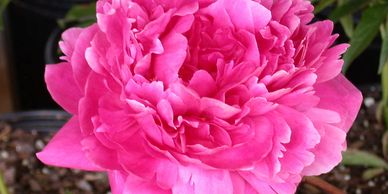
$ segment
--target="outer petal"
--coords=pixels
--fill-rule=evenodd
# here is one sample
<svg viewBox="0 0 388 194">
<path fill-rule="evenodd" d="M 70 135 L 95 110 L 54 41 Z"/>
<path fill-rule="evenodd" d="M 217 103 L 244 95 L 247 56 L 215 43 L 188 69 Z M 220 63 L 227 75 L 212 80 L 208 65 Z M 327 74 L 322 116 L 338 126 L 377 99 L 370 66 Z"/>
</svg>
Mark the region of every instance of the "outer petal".
<svg viewBox="0 0 388 194">
<path fill-rule="evenodd" d="M 317 82 L 319 83 L 327 81 L 334 78 L 339 75 L 342 69 L 343 64 L 343 60 L 342 59 L 338 59 L 341 54 L 344 53 L 349 46 L 348 44 L 341 44 L 330 48 L 324 53 L 324 57 L 326 57 L 326 58 L 323 63 L 317 70 L 316 74 L 318 75 L 318 79 Z"/>
<path fill-rule="evenodd" d="M 50 165 L 62 167 L 73 168 L 78 169 L 96 171 L 103 170 L 99 168 L 88 159 L 82 149 L 81 144 L 82 136 L 80 128 L 78 122 L 78 116 L 73 116 L 67 124 L 58 132 L 44 149 L 44 150 L 38 153 L 37 154 L 38 159 L 44 163 Z"/>
<path fill-rule="evenodd" d="M 356 117 L 361 105 L 362 99 L 362 95 L 360 91 L 353 85 L 341 74 L 335 78 L 329 81 L 319 84 L 315 84 L 316 95 L 320 97 L 320 102 L 318 105 L 319 108 L 331 110 L 336 112 L 340 115 L 341 119 L 340 123 L 336 124 L 336 126 L 342 129 L 346 132 L 348 131 Z"/>
<path fill-rule="evenodd" d="M 81 89 L 83 89 L 86 83 L 87 78 L 89 73 L 90 73 L 90 68 L 85 58 L 85 52 L 88 47 L 90 47 L 90 43 L 96 33 L 97 29 L 97 25 L 93 25 L 87 28 L 86 28 L 80 33 L 79 37 L 76 42 L 73 54 L 71 58 L 71 64 L 73 69 L 75 79 L 78 85 Z"/>
<path fill-rule="evenodd" d="M 346 133 L 341 129 L 328 124 L 324 124 L 316 128 L 321 132 L 321 141 L 313 150 L 315 157 L 314 163 L 307 167 L 302 171 L 303 175 L 312 176 L 317 175 L 328 172 L 338 164 L 342 160 L 342 156 L 340 151 L 344 149 L 342 145 L 346 142 Z"/>
<path fill-rule="evenodd" d="M 346 133 L 351 126 L 359 110 L 362 100 L 361 94 L 341 73 L 339 76 L 327 82 L 315 86 L 316 91 L 321 100 L 318 107 L 336 112 L 340 117 L 340 122 L 331 123 L 339 119 L 329 119 L 317 121 L 313 121 L 320 133 L 321 137 L 320 143 L 312 150 L 315 155 L 315 161 L 303 171 L 303 174 L 308 175 L 317 175 L 329 171 L 341 161 L 341 155 L 340 150 L 344 150 L 346 146 Z M 327 114 L 324 118 L 331 118 Z M 339 150 L 336 152 L 330 150 Z"/>
<path fill-rule="evenodd" d="M 45 71 L 45 80 L 49 91 L 54 100 L 60 105 L 68 112 L 73 114 L 77 114 L 78 106 L 78 102 L 82 96 L 82 94 L 75 81 L 73 75 L 72 66 L 68 63 L 65 62 L 54 65 L 47 65 Z"/>
<path fill-rule="evenodd" d="M 60 58 L 69 62 L 72 56 L 74 50 L 75 44 L 77 40 L 79 35 L 82 31 L 82 29 L 80 28 L 71 28 L 63 32 L 62 37 L 63 41 L 60 41 L 59 44 L 60 47 L 62 52 L 66 55 L 64 56 L 63 56 Z"/>
</svg>

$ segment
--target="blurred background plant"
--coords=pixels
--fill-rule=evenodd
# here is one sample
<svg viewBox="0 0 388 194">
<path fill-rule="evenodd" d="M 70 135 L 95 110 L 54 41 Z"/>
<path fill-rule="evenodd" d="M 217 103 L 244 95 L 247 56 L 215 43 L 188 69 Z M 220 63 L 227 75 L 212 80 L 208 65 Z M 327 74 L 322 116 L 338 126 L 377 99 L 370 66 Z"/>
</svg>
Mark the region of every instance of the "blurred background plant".
<svg viewBox="0 0 388 194">
<path fill-rule="evenodd" d="M 6 7 L 9 2 L 9 0 L 0 0 L 0 30 L 4 29 L 3 28 L 3 21 L 4 23 L 3 17 L 3 13 Z"/>
<path fill-rule="evenodd" d="M 8 194 L 8 191 L 6 185 L 4 181 L 4 179 L 1 172 L 0 173 L 0 194 Z"/>
<path fill-rule="evenodd" d="M 347 73 L 348 69 L 353 63 L 369 46 L 375 42 L 380 43 L 380 56 L 377 73 L 381 76 L 382 99 L 376 113 L 377 120 L 384 122 L 386 127 L 388 123 L 388 0 L 311 0 L 315 6 L 315 14 L 325 14 L 328 18 L 342 26 L 344 33 L 348 38 L 351 46 L 343 57 L 344 61 L 343 73 Z M 363 178 L 370 179 L 381 174 L 388 169 L 388 164 L 386 159 L 388 159 L 388 129 L 387 126 L 380 145 L 383 146 L 383 154 L 385 159 L 377 156 L 369 152 L 355 149 L 349 150 L 344 153 L 342 164 L 347 165 L 365 166 L 371 168 L 363 171 Z M 372 64 L 361 64 L 364 66 L 359 69 L 365 69 L 370 68 Z"/>
</svg>

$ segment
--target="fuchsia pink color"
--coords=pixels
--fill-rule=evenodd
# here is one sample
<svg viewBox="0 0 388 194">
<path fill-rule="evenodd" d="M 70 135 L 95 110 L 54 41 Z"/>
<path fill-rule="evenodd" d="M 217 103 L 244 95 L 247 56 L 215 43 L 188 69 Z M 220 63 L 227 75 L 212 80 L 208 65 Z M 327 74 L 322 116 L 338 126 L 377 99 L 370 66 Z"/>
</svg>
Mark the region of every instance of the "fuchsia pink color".
<svg viewBox="0 0 388 194">
<path fill-rule="evenodd" d="M 343 62 L 339 57 L 349 46 L 344 44 L 332 46 L 338 35 L 331 35 L 334 23 L 326 21 L 307 24 L 311 21 L 313 6 L 306 0 L 121 0 L 98 0 L 97 5 L 97 23 L 86 28 L 72 28 L 63 33 L 60 47 L 64 54 L 61 64 L 47 65 L 45 77 L 50 94 L 64 109 L 73 115 L 72 119 L 60 130 L 42 152 L 36 154 L 42 162 L 50 165 L 89 170 L 104 171 L 108 173 L 113 194 L 129 193 L 220 194 L 250 194 L 293 193 L 304 175 L 316 175 L 330 171 L 341 159 L 341 153 L 346 147 L 345 137 L 359 109 L 362 97 L 359 91 L 340 73 Z"/>
</svg>

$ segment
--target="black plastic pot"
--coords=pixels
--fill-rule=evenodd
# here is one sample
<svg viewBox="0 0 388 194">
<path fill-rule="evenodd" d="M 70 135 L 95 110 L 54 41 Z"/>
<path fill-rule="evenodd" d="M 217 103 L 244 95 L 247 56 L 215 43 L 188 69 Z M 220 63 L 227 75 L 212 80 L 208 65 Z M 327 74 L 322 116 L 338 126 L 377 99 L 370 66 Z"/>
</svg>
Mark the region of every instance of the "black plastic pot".
<svg viewBox="0 0 388 194">
<path fill-rule="evenodd" d="M 49 48 L 53 48 L 57 46 L 57 41 L 48 41 L 49 39 L 54 40 L 58 39 L 59 33 L 54 33 L 58 30 L 57 19 L 63 17 L 72 5 L 79 3 L 87 3 L 94 0 L 11 0 L 4 12 L 4 30 L 7 42 L 6 44 L 10 66 L 11 87 L 14 104 L 14 110 L 19 111 L 35 110 L 44 109 L 60 109 L 55 102 L 54 102 L 46 89 L 46 85 L 44 82 L 44 69 L 48 59 L 54 60 L 55 56 L 48 56 L 45 52 L 48 42 L 50 42 Z M 54 35 L 57 37 L 52 37 Z"/>
<path fill-rule="evenodd" d="M 20 129 L 29 131 L 34 130 L 38 132 L 43 132 L 43 133 L 56 131 L 62 127 L 68 120 L 71 116 L 69 114 L 63 111 L 51 110 L 41 110 L 39 111 L 32 111 L 22 112 L 8 113 L 0 115 L 0 121 L 10 124 L 13 129 Z"/>
<path fill-rule="evenodd" d="M 12 2 L 13 3 L 19 7 L 30 10 L 38 14 L 51 18 L 62 18 L 66 13 L 74 4 L 78 4 L 89 3 L 94 1 L 96 0 L 11 0 Z"/>
</svg>

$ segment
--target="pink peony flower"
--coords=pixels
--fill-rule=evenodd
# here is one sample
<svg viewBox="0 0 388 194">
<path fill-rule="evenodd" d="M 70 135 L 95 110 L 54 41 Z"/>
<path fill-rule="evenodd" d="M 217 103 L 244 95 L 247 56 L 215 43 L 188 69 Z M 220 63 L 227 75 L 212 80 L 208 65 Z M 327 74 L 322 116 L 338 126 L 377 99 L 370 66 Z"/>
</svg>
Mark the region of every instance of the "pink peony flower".
<svg viewBox="0 0 388 194">
<path fill-rule="evenodd" d="M 86 28 L 73 28 L 64 32 L 60 45 L 63 52 L 62 63 L 46 67 L 45 79 L 52 97 L 67 111 L 73 115 L 72 119 L 60 130 L 42 152 L 36 154 L 42 162 L 50 165 L 80 169 L 108 172 L 113 194 L 140 193 L 208 194 L 294 193 L 303 176 L 318 175 L 329 171 L 341 161 L 341 153 L 346 147 L 345 137 L 359 109 L 362 98 L 360 92 L 340 73 L 343 62 L 339 57 L 349 45 L 343 44 L 332 46 L 338 35 L 332 35 L 333 23 L 329 21 L 311 23 L 313 7 L 308 0 L 129 0 L 99 0 L 97 4 L 97 23 Z"/>
</svg>

